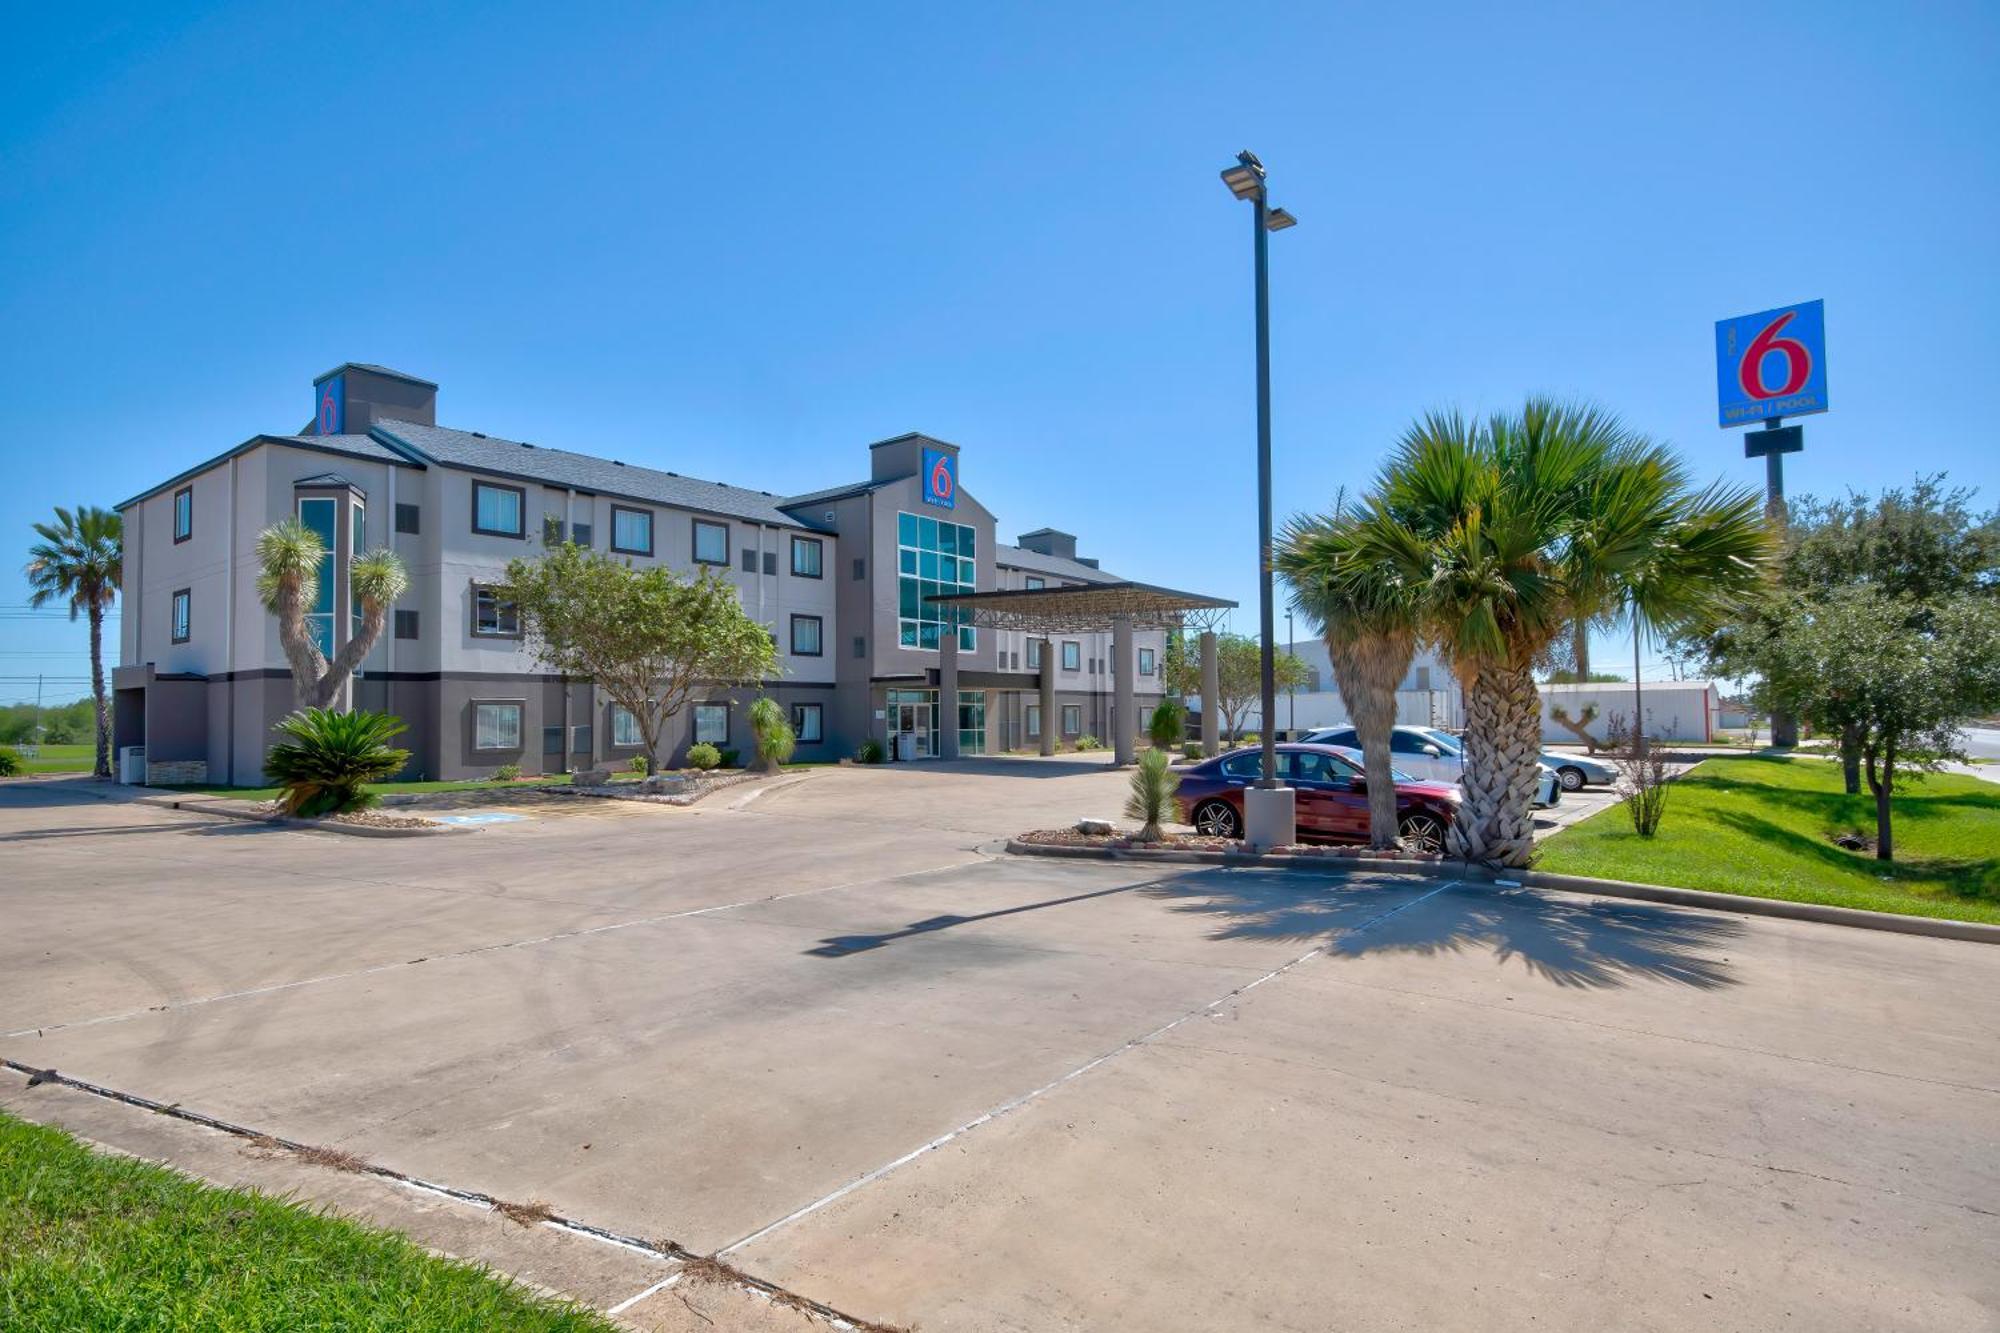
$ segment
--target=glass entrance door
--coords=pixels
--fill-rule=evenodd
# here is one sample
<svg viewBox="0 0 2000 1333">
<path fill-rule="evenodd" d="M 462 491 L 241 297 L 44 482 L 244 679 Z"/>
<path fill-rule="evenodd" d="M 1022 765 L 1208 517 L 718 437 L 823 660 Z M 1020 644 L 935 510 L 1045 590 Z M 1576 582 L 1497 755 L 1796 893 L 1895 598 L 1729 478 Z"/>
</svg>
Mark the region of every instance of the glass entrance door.
<svg viewBox="0 0 2000 1333">
<path fill-rule="evenodd" d="M 934 758 L 935 751 L 933 739 L 937 712 L 936 694 L 932 691 L 895 690 L 890 692 L 890 716 L 892 739 L 907 734 L 913 738 L 912 758 Z"/>
</svg>

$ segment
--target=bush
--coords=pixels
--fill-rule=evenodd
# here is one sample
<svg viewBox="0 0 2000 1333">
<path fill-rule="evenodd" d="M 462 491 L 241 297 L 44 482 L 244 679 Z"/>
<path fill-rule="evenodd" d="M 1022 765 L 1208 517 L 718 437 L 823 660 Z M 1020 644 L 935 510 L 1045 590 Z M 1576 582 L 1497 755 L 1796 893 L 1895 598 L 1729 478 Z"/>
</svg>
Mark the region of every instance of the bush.
<svg viewBox="0 0 2000 1333">
<path fill-rule="evenodd" d="M 703 742 L 691 745 L 687 753 L 687 762 L 690 767 L 704 771 L 716 768 L 722 761 L 722 753 L 712 744 Z"/>
<path fill-rule="evenodd" d="M 632 756 L 628 761 L 627 767 L 631 772 L 642 775 L 646 774 L 648 767 L 648 759 L 644 754 Z"/>
<path fill-rule="evenodd" d="M 1203 746 L 1198 742 L 1187 742 L 1182 745 L 1182 754 L 1184 759 L 1194 761 L 1204 758 Z"/>
<path fill-rule="evenodd" d="M 519 763 L 509 763 L 500 766 L 494 771 L 493 778 L 498 781 L 505 782 L 518 781 L 522 775 L 522 769 Z"/>
<path fill-rule="evenodd" d="M 1151 713 L 1147 726 L 1148 733 L 1153 745 L 1162 750 L 1170 750 L 1182 741 L 1184 714 L 1181 706 L 1173 700 L 1163 700 Z"/>
<path fill-rule="evenodd" d="M 1237 745 L 1245 747 L 1261 745 L 1261 736 L 1257 733 L 1251 733 L 1242 737 L 1237 741 Z"/>
<path fill-rule="evenodd" d="M 728 768 L 740 767 L 740 750 L 733 748 L 723 748 L 718 751 L 720 766 Z"/>
<path fill-rule="evenodd" d="M 858 749 L 856 755 L 857 762 L 865 764 L 881 764 L 884 760 L 885 754 L 883 745 L 878 741 L 872 738 L 864 741 Z"/>
<path fill-rule="evenodd" d="M 0 746 L 0 777 L 12 777 L 23 771 L 24 763 L 17 751 L 10 747 Z"/>
<path fill-rule="evenodd" d="M 1180 782 L 1180 776 L 1171 770 L 1165 749 L 1152 749 L 1140 756 L 1130 781 L 1130 792 L 1125 809 L 1127 817 L 1142 820 L 1143 827 L 1137 837 L 1141 842 L 1158 842 L 1161 838 L 1160 825 L 1175 813 L 1174 797 Z"/>
<path fill-rule="evenodd" d="M 750 706 L 749 719 L 754 735 L 759 766 L 766 772 L 776 772 L 780 766 L 791 758 L 796 748 L 796 736 L 780 704 L 767 696 L 761 696 Z"/>
<path fill-rule="evenodd" d="M 1636 747 L 1619 753 L 1613 760 L 1621 776 L 1615 790 L 1625 799 L 1635 832 L 1642 838 L 1654 837 L 1664 816 L 1671 776 L 1664 751 L 1642 739 Z"/>
<path fill-rule="evenodd" d="M 1101 750 L 1103 746 L 1102 742 L 1094 735 L 1085 734 L 1078 736 L 1074 747 L 1077 752 L 1084 752 Z"/>
<path fill-rule="evenodd" d="M 313 707 L 284 718 L 274 729 L 288 739 L 272 747 L 265 760 L 266 775 L 283 789 L 279 803 L 286 814 L 307 817 L 365 809 L 379 799 L 363 785 L 393 776 L 409 762 L 410 752 L 386 744 L 407 727 L 394 715 L 359 710 L 345 714 Z"/>
</svg>

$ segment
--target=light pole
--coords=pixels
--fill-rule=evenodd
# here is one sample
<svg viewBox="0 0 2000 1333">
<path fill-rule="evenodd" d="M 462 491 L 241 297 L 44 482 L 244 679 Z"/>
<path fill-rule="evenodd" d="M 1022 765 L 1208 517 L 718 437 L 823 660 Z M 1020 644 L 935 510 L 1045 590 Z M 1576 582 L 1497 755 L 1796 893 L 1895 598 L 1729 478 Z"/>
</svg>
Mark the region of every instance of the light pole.
<svg viewBox="0 0 2000 1333">
<path fill-rule="evenodd" d="M 1253 205 L 1259 529 L 1260 688 L 1262 760 L 1261 778 L 1245 795 L 1245 841 L 1259 848 L 1291 844 L 1296 838 L 1295 793 L 1280 783 L 1276 773 L 1275 722 L 1274 606 L 1272 568 L 1272 486 L 1269 351 L 1268 233 L 1295 226 L 1297 220 L 1283 209 L 1268 205 L 1263 164 L 1247 149 L 1239 154 L 1237 164 L 1220 172 L 1224 182 L 1235 196 Z"/>
</svg>

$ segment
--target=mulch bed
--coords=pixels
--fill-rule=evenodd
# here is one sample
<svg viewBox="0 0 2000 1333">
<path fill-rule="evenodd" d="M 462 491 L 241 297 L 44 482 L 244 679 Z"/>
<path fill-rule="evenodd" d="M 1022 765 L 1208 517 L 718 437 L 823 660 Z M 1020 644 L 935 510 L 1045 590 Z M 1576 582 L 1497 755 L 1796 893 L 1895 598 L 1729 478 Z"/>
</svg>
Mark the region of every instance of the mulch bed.
<svg viewBox="0 0 2000 1333">
<path fill-rule="evenodd" d="M 1167 833 L 1159 842 L 1140 842 L 1133 833 L 1085 834 L 1072 828 L 1033 830 L 1017 836 L 1017 841 L 1030 844 L 1083 847 L 1106 850 L 1161 851 L 1199 851 L 1245 853 L 1245 845 L 1239 840 L 1204 835 Z M 1265 854 L 1305 858 L 1354 859 L 1443 860 L 1441 856 L 1424 854 L 1403 850 L 1373 850 L 1363 846 L 1320 844 L 1291 844 L 1273 849 Z"/>
</svg>

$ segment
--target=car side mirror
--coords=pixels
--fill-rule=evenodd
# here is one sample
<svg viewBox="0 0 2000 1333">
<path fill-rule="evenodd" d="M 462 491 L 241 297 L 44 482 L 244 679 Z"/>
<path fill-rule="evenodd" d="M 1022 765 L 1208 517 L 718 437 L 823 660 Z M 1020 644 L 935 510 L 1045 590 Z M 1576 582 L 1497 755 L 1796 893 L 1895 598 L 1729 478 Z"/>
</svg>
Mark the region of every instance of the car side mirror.
<svg viewBox="0 0 2000 1333">
<path fill-rule="evenodd" d="M 1422 752 L 1429 757 L 1441 757 L 1443 751 L 1435 745 L 1425 745 Z"/>
</svg>

